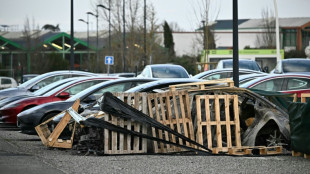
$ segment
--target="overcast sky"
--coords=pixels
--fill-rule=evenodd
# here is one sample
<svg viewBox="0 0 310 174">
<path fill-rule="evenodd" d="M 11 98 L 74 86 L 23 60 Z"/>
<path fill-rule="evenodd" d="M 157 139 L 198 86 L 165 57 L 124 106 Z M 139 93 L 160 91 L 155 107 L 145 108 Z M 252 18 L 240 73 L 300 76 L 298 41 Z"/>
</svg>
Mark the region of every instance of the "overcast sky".
<svg viewBox="0 0 310 174">
<path fill-rule="evenodd" d="M 10 25 L 12 29 L 22 30 L 27 16 L 30 20 L 34 19 L 36 24 L 37 24 L 41 27 L 45 24 L 59 24 L 62 31 L 70 31 L 70 0 L 1 0 L 0 11 L 0 25 Z M 193 31 L 199 24 L 200 19 L 195 14 L 199 14 L 199 5 L 204 0 L 147 0 L 147 3 L 152 2 L 157 13 L 157 18 L 159 22 L 165 21 L 178 23 L 179 27 L 187 31 Z M 278 6 L 279 17 L 310 17 L 310 0 L 277 0 Z M 261 14 L 263 9 L 267 8 L 274 9 L 273 0 L 238 0 L 238 10 L 239 19 L 254 18 L 261 18 Z M 232 0 L 211 0 L 210 11 L 212 12 L 209 18 L 210 20 L 219 19 L 232 19 Z M 97 0 L 74 0 L 74 18 L 75 24 L 74 26 L 76 31 L 86 31 L 86 24 L 78 21 L 78 19 L 83 18 L 86 20 L 86 12 L 92 10 L 91 4 L 97 2 Z M 90 21 L 90 30 L 96 30 L 96 23 L 93 17 Z"/>
</svg>

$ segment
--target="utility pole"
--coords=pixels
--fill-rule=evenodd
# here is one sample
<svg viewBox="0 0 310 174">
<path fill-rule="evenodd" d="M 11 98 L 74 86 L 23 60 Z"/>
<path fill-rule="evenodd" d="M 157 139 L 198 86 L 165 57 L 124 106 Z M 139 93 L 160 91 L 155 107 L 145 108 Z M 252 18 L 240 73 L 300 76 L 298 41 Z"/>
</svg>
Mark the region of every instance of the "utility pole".
<svg viewBox="0 0 310 174">
<path fill-rule="evenodd" d="M 146 55 L 146 0 L 144 0 L 144 53 L 143 66 L 147 65 L 147 61 L 146 63 L 147 60 Z"/>
<path fill-rule="evenodd" d="M 233 0 L 233 77 L 234 85 L 237 87 L 239 87 L 239 59 L 238 36 L 238 0 Z"/>
<path fill-rule="evenodd" d="M 126 72 L 126 36 L 125 31 L 126 33 L 125 24 L 125 0 L 123 0 L 123 72 Z"/>
<path fill-rule="evenodd" d="M 70 39 L 70 47 L 71 45 L 70 52 L 70 70 L 74 70 L 74 27 L 73 23 L 74 25 L 73 6 L 73 0 L 71 0 L 71 24 Z"/>
</svg>

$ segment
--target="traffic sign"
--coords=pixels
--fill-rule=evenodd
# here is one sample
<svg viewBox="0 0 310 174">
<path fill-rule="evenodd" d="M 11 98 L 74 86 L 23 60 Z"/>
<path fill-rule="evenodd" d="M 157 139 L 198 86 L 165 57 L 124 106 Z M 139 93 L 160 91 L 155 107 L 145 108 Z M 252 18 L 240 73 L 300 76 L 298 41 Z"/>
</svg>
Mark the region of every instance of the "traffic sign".
<svg viewBox="0 0 310 174">
<path fill-rule="evenodd" d="M 108 65 L 113 65 L 114 63 L 114 57 L 112 56 L 105 56 L 105 64 Z"/>
</svg>

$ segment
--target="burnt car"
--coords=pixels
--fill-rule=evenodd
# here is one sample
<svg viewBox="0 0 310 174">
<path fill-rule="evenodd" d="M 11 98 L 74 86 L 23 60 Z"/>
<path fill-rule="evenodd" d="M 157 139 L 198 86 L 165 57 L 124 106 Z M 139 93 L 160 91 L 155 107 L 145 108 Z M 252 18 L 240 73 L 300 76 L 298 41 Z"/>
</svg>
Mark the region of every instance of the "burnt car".
<svg viewBox="0 0 310 174">
<path fill-rule="evenodd" d="M 278 106 L 268 100 L 264 97 L 256 93 L 246 89 L 240 88 L 227 88 L 223 88 L 211 89 L 212 88 L 201 91 L 197 91 L 191 92 L 192 98 L 196 95 L 215 95 L 213 94 L 223 95 L 227 94 L 232 95 L 238 95 L 239 105 L 239 115 L 241 131 L 242 141 L 242 146 L 270 146 L 281 145 L 285 147 L 285 148 L 289 148 L 290 137 L 289 118 L 288 113 L 284 110 Z M 220 104 L 221 112 L 225 112 L 224 111 L 225 106 L 223 100 Z M 220 113 L 221 117 L 226 115 L 222 113 Z M 215 103 L 210 103 L 211 105 Z"/>
</svg>

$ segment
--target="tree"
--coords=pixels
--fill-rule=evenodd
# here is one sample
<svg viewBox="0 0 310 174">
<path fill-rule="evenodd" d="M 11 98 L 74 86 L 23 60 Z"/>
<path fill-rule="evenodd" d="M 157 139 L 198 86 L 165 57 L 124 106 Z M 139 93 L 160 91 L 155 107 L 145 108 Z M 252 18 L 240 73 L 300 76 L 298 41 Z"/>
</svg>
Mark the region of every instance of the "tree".
<svg viewBox="0 0 310 174">
<path fill-rule="evenodd" d="M 271 9 L 269 12 L 268 8 L 264 9 L 263 9 L 262 13 L 261 26 L 263 31 L 262 33 L 257 35 L 256 38 L 256 47 L 261 48 L 270 49 L 274 49 L 276 46 L 276 42 L 275 23 L 275 17 L 271 14 L 274 14 Z"/>
<path fill-rule="evenodd" d="M 164 45 L 166 49 L 167 47 L 169 54 L 170 57 L 171 55 L 171 58 L 175 57 L 174 44 L 172 32 L 167 22 L 165 21 L 163 26 L 164 34 Z"/>
<path fill-rule="evenodd" d="M 56 26 L 49 24 L 45 24 L 42 28 L 43 30 L 47 30 L 54 31 L 55 32 L 60 31 L 59 24 L 56 25 Z"/>
</svg>

